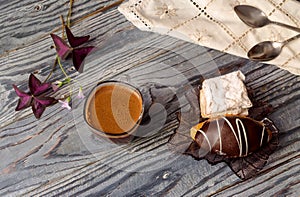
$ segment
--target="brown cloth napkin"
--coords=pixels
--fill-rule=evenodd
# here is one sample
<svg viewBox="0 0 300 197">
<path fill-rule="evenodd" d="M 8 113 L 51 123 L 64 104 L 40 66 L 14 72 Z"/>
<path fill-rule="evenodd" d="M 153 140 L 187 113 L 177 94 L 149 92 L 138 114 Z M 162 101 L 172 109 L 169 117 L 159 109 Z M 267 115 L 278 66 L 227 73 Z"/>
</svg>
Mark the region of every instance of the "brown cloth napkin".
<svg viewBox="0 0 300 197">
<path fill-rule="evenodd" d="M 277 21 L 300 27 L 300 3 L 294 0 L 130 0 L 119 7 L 119 11 L 125 15 L 125 17 L 141 30 L 156 32 L 162 34 L 166 34 L 181 39 L 224 52 L 247 58 L 247 53 L 250 48 L 256 44 L 263 41 L 283 41 L 293 36 L 297 35 L 297 32 L 271 24 L 261 28 L 252 28 L 244 24 L 238 17 L 233 10 L 234 6 L 244 4 L 251 5 L 259 8 L 264 11 L 271 20 Z M 295 74 L 300 75 L 300 38 L 290 43 L 284 47 L 280 56 L 273 60 L 265 63 L 276 65 Z"/>
</svg>

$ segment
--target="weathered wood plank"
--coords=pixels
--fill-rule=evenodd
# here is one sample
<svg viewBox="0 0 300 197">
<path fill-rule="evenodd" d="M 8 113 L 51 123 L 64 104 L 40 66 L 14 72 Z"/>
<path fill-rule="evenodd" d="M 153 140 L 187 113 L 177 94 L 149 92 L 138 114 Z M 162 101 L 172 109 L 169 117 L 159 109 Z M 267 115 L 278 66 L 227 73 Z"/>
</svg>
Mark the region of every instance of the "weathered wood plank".
<svg viewBox="0 0 300 197">
<path fill-rule="evenodd" d="M 51 32 L 58 29 L 62 24 L 59 18 L 60 14 L 66 18 L 69 7 L 68 1 L 46 1 L 48 0 L 37 1 L 33 0 L 24 2 L 16 0 L 6 2 L 0 5 L 1 12 L 0 19 L 2 22 L 0 25 L 0 42 L 3 44 L 0 48 L 0 53 L 7 51 L 13 50 L 16 48 L 21 48 L 28 43 L 35 42 L 43 37 L 47 36 Z M 73 8 L 72 18 L 71 22 L 75 22 L 98 10 L 116 2 L 120 2 L 122 1 L 75 1 Z"/>
<path fill-rule="evenodd" d="M 151 137 L 139 140 L 130 146 L 114 146 L 95 137 L 87 130 L 81 114 L 82 104 L 73 104 L 78 107 L 71 112 L 60 109 L 59 105 L 48 108 L 41 120 L 36 120 L 29 111 L 14 113 L 17 98 L 10 84 L 18 84 L 24 91 L 27 87 L 26 83 L 29 73 L 38 70 L 38 76 L 44 78 L 50 70 L 54 55 L 54 51 L 50 49 L 52 43 L 49 36 L 41 36 L 37 31 L 30 31 L 28 24 L 55 19 L 57 13 L 64 12 L 67 7 L 61 8 L 62 2 L 52 2 L 40 19 L 28 16 L 23 20 L 26 34 L 20 34 L 23 47 L 0 56 L 0 84 L 1 100 L 0 129 L 0 150 L 1 164 L 0 195 L 20 195 L 68 195 L 84 196 L 88 195 L 135 196 L 165 195 L 170 196 L 207 196 L 211 195 L 228 196 L 235 195 L 246 196 L 287 195 L 296 196 L 299 191 L 299 155 L 300 115 L 299 111 L 300 83 L 299 77 L 270 65 L 259 64 L 171 38 L 137 30 L 115 9 L 87 18 L 73 27 L 77 35 L 89 33 L 93 39 L 90 43 L 100 48 L 86 60 L 85 72 L 79 75 L 73 71 L 68 72 L 82 84 L 86 94 L 98 80 L 115 79 L 130 79 L 131 83 L 141 88 L 145 95 L 149 95 L 149 86 L 156 96 L 157 101 L 166 106 L 167 122 L 162 130 Z M 274 110 L 269 116 L 280 130 L 280 148 L 271 156 L 268 164 L 257 178 L 244 181 L 239 180 L 224 163 L 212 166 L 204 160 L 196 161 L 190 157 L 172 153 L 166 142 L 178 125 L 175 112 L 186 106 L 187 102 L 183 94 L 189 87 L 200 85 L 201 80 L 238 69 L 246 75 L 246 84 L 253 93 L 253 99 L 259 102 L 266 102 L 274 105 Z M 97 9 L 96 2 L 75 1 L 75 9 L 79 13 L 74 17 L 78 20 L 93 9 Z M 54 23 L 50 22 L 39 28 L 44 35 L 48 34 L 59 25 L 59 19 Z M 10 14 L 15 3 L 1 4 L 1 9 Z M 21 3 L 19 8 L 35 5 L 35 0 L 27 3 Z M 56 70 L 53 80 L 60 79 L 64 76 Z M 7 44 L 9 50 L 18 47 L 17 41 L 12 44 Z M 100 1 L 99 6 L 108 4 L 108 1 Z M 7 27 L 6 32 L 13 32 L 13 27 Z M 68 86 L 60 91 L 67 94 Z M 11 25 L 17 26 L 23 23 L 19 21 Z M 71 67 L 69 62 L 64 62 L 64 66 Z M 2 14 L 0 18 L 3 21 L 6 15 Z M 173 100 L 175 94 L 178 99 Z"/>
</svg>

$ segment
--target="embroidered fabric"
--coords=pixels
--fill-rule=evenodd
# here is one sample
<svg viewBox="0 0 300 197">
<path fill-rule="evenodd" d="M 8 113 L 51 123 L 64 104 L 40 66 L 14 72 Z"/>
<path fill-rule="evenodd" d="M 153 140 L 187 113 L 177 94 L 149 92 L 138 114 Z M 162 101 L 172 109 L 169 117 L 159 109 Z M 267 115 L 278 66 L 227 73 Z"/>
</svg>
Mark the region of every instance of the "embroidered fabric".
<svg viewBox="0 0 300 197">
<path fill-rule="evenodd" d="M 300 27 L 300 3 L 295 0 L 130 0 L 119 7 L 119 11 L 130 21 L 137 27 L 142 30 L 165 34 L 197 44 L 242 57 L 247 58 L 247 52 L 256 44 L 263 41 L 283 41 L 297 34 L 298 33 L 285 28 L 270 24 L 261 28 L 252 28 L 244 24 L 235 13 L 233 9 L 235 5 L 246 4 L 251 5 L 259 8 L 264 11 L 271 20 L 278 21 L 295 26 Z M 295 74 L 300 75 L 300 39 L 290 43 L 284 47 L 280 56 L 273 60 L 265 63 L 273 64 L 290 72 Z"/>
</svg>

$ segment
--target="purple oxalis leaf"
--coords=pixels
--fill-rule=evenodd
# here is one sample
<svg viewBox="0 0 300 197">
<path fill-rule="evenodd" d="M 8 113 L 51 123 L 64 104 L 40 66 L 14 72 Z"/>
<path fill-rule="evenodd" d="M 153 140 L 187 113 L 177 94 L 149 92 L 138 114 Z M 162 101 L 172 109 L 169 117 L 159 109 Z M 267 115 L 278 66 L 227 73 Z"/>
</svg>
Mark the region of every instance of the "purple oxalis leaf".
<svg viewBox="0 0 300 197">
<path fill-rule="evenodd" d="M 57 102 L 56 99 L 55 99 L 51 97 L 34 97 L 32 104 L 32 110 L 36 118 L 39 119 L 44 111 L 45 111 L 46 107 L 47 107 Z"/>
<path fill-rule="evenodd" d="M 15 110 L 18 111 L 22 110 L 30 106 L 32 106 L 32 110 L 34 114 L 37 119 L 41 117 L 42 113 L 45 111 L 46 107 L 47 107 L 57 102 L 56 98 L 39 96 L 40 95 L 44 93 L 49 89 L 51 88 L 51 83 L 41 83 L 39 79 L 37 78 L 32 74 L 31 74 L 29 78 L 29 86 L 30 92 L 26 93 L 18 89 L 17 86 L 13 85 L 14 88 L 16 93 L 20 98 L 19 99 L 18 104 Z"/>
<path fill-rule="evenodd" d="M 83 66 L 82 64 L 85 58 L 95 47 L 91 46 L 87 47 L 85 47 L 74 49 L 72 54 L 73 62 L 75 68 L 78 72 L 82 72 L 83 70 Z"/>
<path fill-rule="evenodd" d="M 19 100 L 17 106 L 15 110 L 18 111 L 22 110 L 30 106 L 32 101 L 32 95 L 29 94 L 22 91 L 18 89 L 16 85 L 13 85 L 14 88 L 16 93 L 19 97 Z"/>
<path fill-rule="evenodd" d="M 56 51 L 57 51 L 59 57 L 63 59 L 66 59 L 69 54 L 70 54 L 72 50 L 63 39 L 58 36 L 54 34 L 50 34 L 56 47 Z"/>
<path fill-rule="evenodd" d="M 41 103 L 34 99 L 32 103 L 32 110 L 36 118 L 39 119 L 44 111 L 45 111 L 46 107 L 47 106 L 42 105 Z"/>
<path fill-rule="evenodd" d="M 66 26 L 65 27 L 65 28 L 67 36 L 69 43 L 73 49 L 74 48 L 77 47 L 84 43 L 88 41 L 90 37 L 89 35 L 87 36 L 75 37 L 72 33 L 70 29 Z"/>
<path fill-rule="evenodd" d="M 70 55 L 68 54 L 72 54 L 73 62 L 73 64 L 75 68 L 78 72 L 82 72 L 83 68 L 82 64 L 85 57 L 96 47 L 90 46 L 78 48 L 74 48 L 84 43 L 89 40 L 89 36 L 86 36 L 76 37 L 72 34 L 71 30 L 67 27 L 65 27 L 68 40 L 71 46 L 71 47 L 61 38 L 54 34 L 50 34 L 55 44 L 58 55 L 61 59 L 65 59 Z"/>
<path fill-rule="evenodd" d="M 29 81 L 29 88 L 32 95 L 37 96 L 41 94 L 46 92 L 51 86 L 51 83 L 41 83 L 41 81 L 32 74 L 30 74 Z"/>
<path fill-rule="evenodd" d="M 57 100 L 55 98 L 51 97 L 34 97 L 34 99 L 37 103 L 38 102 L 43 105 L 47 107 L 57 102 Z"/>
</svg>

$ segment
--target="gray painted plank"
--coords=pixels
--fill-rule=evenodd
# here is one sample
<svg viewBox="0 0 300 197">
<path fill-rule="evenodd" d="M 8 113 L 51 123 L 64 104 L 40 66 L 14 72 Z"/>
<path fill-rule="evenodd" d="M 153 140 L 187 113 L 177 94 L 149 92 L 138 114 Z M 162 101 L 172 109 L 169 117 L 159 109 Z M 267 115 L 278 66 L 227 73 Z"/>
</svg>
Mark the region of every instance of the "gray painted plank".
<svg viewBox="0 0 300 197">
<path fill-rule="evenodd" d="M 149 86 L 155 94 L 157 101 L 166 106 L 167 121 L 162 130 L 156 132 L 154 136 L 142 139 L 131 145 L 116 146 L 97 138 L 88 131 L 82 116 L 82 103 L 75 102 L 73 112 L 64 111 L 57 105 L 48 108 L 40 120 L 34 118 L 30 110 L 14 112 L 17 100 L 11 85 L 16 84 L 25 91 L 29 73 L 37 71 L 39 77 L 44 79 L 51 68 L 55 52 L 49 48 L 52 44 L 48 34 L 60 25 L 57 15 L 66 13 L 67 5 L 63 2 L 38 1 L 45 6 L 41 11 L 32 13 L 32 8 L 37 4 L 36 0 L 27 2 L 15 0 L 1 4 L 1 12 L 0 20 L 6 22 L 1 31 L 2 52 L 7 51 L 0 56 L 0 95 L 1 100 L 0 129 L 0 152 L 1 162 L 0 195 L 69 195 L 84 196 L 89 195 L 132 196 L 178 196 L 182 195 L 191 196 L 229 196 L 233 195 L 244 196 L 260 196 L 279 195 L 296 196 L 299 192 L 299 165 L 300 161 L 299 148 L 300 112 L 299 114 L 300 82 L 299 77 L 270 65 L 260 64 L 165 36 L 137 30 L 114 8 L 107 11 L 85 18 L 86 14 L 112 2 L 106 1 L 75 1 L 75 19 L 80 21 L 73 28 L 77 35 L 89 33 L 93 39 L 90 43 L 100 48 L 86 60 L 85 72 L 79 75 L 70 69 L 69 74 L 80 82 L 86 94 L 99 80 L 114 79 L 124 80 L 130 78 L 130 82 L 142 89 L 145 96 L 149 96 Z M 174 153 L 170 150 L 167 141 L 179 124 L 175 113 L 188 104 L 183 94 L 185 90 L 200 83 L 201 79 L 220 75 L 220 74 L 239 69 L 246 75 L 246 84 L 253 93 L 253 99 L 259 102 L 266 102 L 273 105 L 274 109 L 268 116 L 275 122 L 280 131 L 280 148 L 270 156 L 269 162 L 259 177 L 245 181 L 238 179 L 224 163 L 212 166 L 204 160 L 196 161 L 190 157 Z M 62 79 L 63 75 L 57 69 L 52 80 Z M 13 22 L 6 21 L 16 10 L 21 10 L 15 17 Z M 68 86 L 57 94 L 68 93 Z M 64 62 L 64 66 L 71 68 L 71 62 Z M 178 100 L 171 100 L 175 94 Z M 30 24 L 40 24 L 31 28 Z"/>
</svg>

